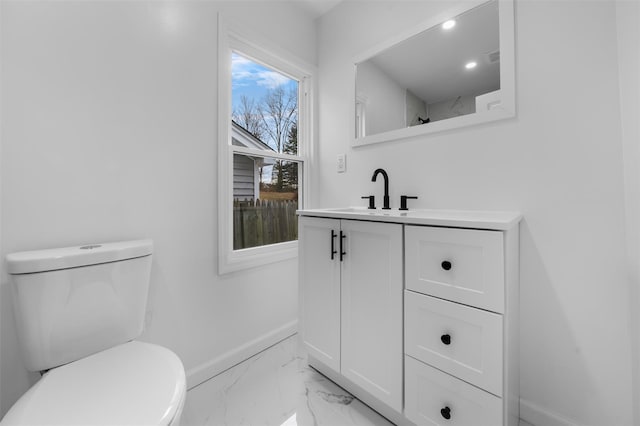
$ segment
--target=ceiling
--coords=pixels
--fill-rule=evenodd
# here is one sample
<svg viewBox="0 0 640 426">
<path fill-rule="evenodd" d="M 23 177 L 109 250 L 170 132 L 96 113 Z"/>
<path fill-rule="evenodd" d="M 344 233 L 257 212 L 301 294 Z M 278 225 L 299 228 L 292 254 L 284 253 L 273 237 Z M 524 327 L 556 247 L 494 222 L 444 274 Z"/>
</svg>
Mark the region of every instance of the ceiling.
<svg viewBox="0 0 640 426">
<path fill-rule="evenodd" d="M 499 34 L 498 1 L 491 1 L 456 17 L 457 24 L 452 30 L 444 30 L 439 26 L 434 27 L 378 54 L 370 60 L 389 77 L 403 87 L 408 89 L 420 98 L 430 103 L 452 99 L 458 96 L 476 95 L 500 89 L 500 66 L 499 61 L 492 60 L 492 53 L 499 55 Z M 479 65 L 473 70 L 464 69 L 464 65 L 470 61 L 476 61 Z"/>
<path fill-rule="evenodd" d="M 342 2 L 342 0 L 292 0 L 297 3 L 311 15 L 314 19 L 319 17 L 323 15 L 333 8 L 338 4 Z"/>
</svg>

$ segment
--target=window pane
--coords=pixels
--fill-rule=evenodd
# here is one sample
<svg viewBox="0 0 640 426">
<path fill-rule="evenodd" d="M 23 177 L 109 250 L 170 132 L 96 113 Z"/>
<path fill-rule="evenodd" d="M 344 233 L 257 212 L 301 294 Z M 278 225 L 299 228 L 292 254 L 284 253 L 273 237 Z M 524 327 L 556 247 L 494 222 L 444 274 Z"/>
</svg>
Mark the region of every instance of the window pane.
<svg viewBox="0 0 640 426">
<path fill-rule="evenodd" d="M 233 51 L 232 56 L 232 119 L 235 124 L 243 129 L 268 149 L 279 153 L 298 154 L 297 134 L 298 120 L 298 98 L 299 82 L 278 71 L 255 62 Z M 244 145 L 243 143 L 234 141 L 234 144 Z"/>
<path fill-rule="evenodd" d="M 297 240 L 298 232 L 295 212 L 298 207 L 298 195 L 299 163 L 292 161 L 286 161 L 268 157 L 256 157 L 235 153 L 233 164 L 233 249 L 237 250 L 246 248 Z"/>
</svg>

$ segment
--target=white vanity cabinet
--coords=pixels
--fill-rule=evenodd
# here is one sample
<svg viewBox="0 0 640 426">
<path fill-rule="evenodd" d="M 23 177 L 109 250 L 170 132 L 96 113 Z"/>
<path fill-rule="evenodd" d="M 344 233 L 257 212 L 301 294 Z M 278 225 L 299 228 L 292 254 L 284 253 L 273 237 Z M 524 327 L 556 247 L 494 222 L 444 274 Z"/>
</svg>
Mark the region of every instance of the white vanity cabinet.
<svg viewBox="0 0 640 426">
<path fill-rule="evenodd" d="M 519 417 L 518 280 L 519 237 L 518 226 L 521 214 L 505 212 L 417 211 L 372 211 L 353 209 L 299 211 L 299 242 L 301 333 L 311 365 L 398 425 L 517 426 Z"/>
<path fill-rule="evenodd" d="M 397 224 L 309 217 L 300 217 L 299 222 L 299 256 L 301 335 L 312 365 L 331 377 L 327 367 L 362 390 L 353 392 L 362 399 L 375 398 L 400 414 L 402 410 L 403 378 L 402 374 L 403 356 L 402 352 L 403 320 L 402 304 L 403 290 L 402 254 L 403 250 L 402 225 Z"/>
</svg>

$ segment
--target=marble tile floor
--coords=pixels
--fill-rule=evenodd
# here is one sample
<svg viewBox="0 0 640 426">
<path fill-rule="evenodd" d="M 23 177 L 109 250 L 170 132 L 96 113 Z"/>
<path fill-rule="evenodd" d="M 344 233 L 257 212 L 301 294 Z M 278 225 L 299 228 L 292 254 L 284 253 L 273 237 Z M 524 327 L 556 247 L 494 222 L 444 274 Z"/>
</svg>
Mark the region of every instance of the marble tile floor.
<svg viewBox="0 0 640 426">
<path fill-rule="evenodd" d="M 393 426 L 391 423 L 340 387 L 307 365 L 306 355 L 298 343 L 298 335 L 294 335 L 188 391 L 181 426 Z M 521 419 L 518 426 L 534 426 Z"/>
<path fill-rule="evenodd" d="M 344 390 L 308 366 L 298 342 L 298 336 L 294 335 L 194 388 L 188 391 L 181 426 L 241 426 L 248 425 L 293 426 L 388 426 L 392 424 Z"/>
</svg>

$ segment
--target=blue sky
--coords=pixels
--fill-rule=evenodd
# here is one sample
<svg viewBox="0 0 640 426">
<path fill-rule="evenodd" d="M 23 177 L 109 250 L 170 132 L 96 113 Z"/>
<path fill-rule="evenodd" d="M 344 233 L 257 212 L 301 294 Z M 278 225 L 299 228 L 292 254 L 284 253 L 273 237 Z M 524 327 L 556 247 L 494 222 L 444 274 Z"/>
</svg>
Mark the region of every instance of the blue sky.
<svg viewBox="0 0 640 426">
<path fill-rule="evenodd" d="M 269 90 L 282 86 L 286 89 L 292 88 L 297 89 L 298 82 L 272 69 L 268 68 L 234 52 L 232 54 L 232 111 L 236 109 L 242 95 L 256 99 L 256 105 Z"/>
</svg>

